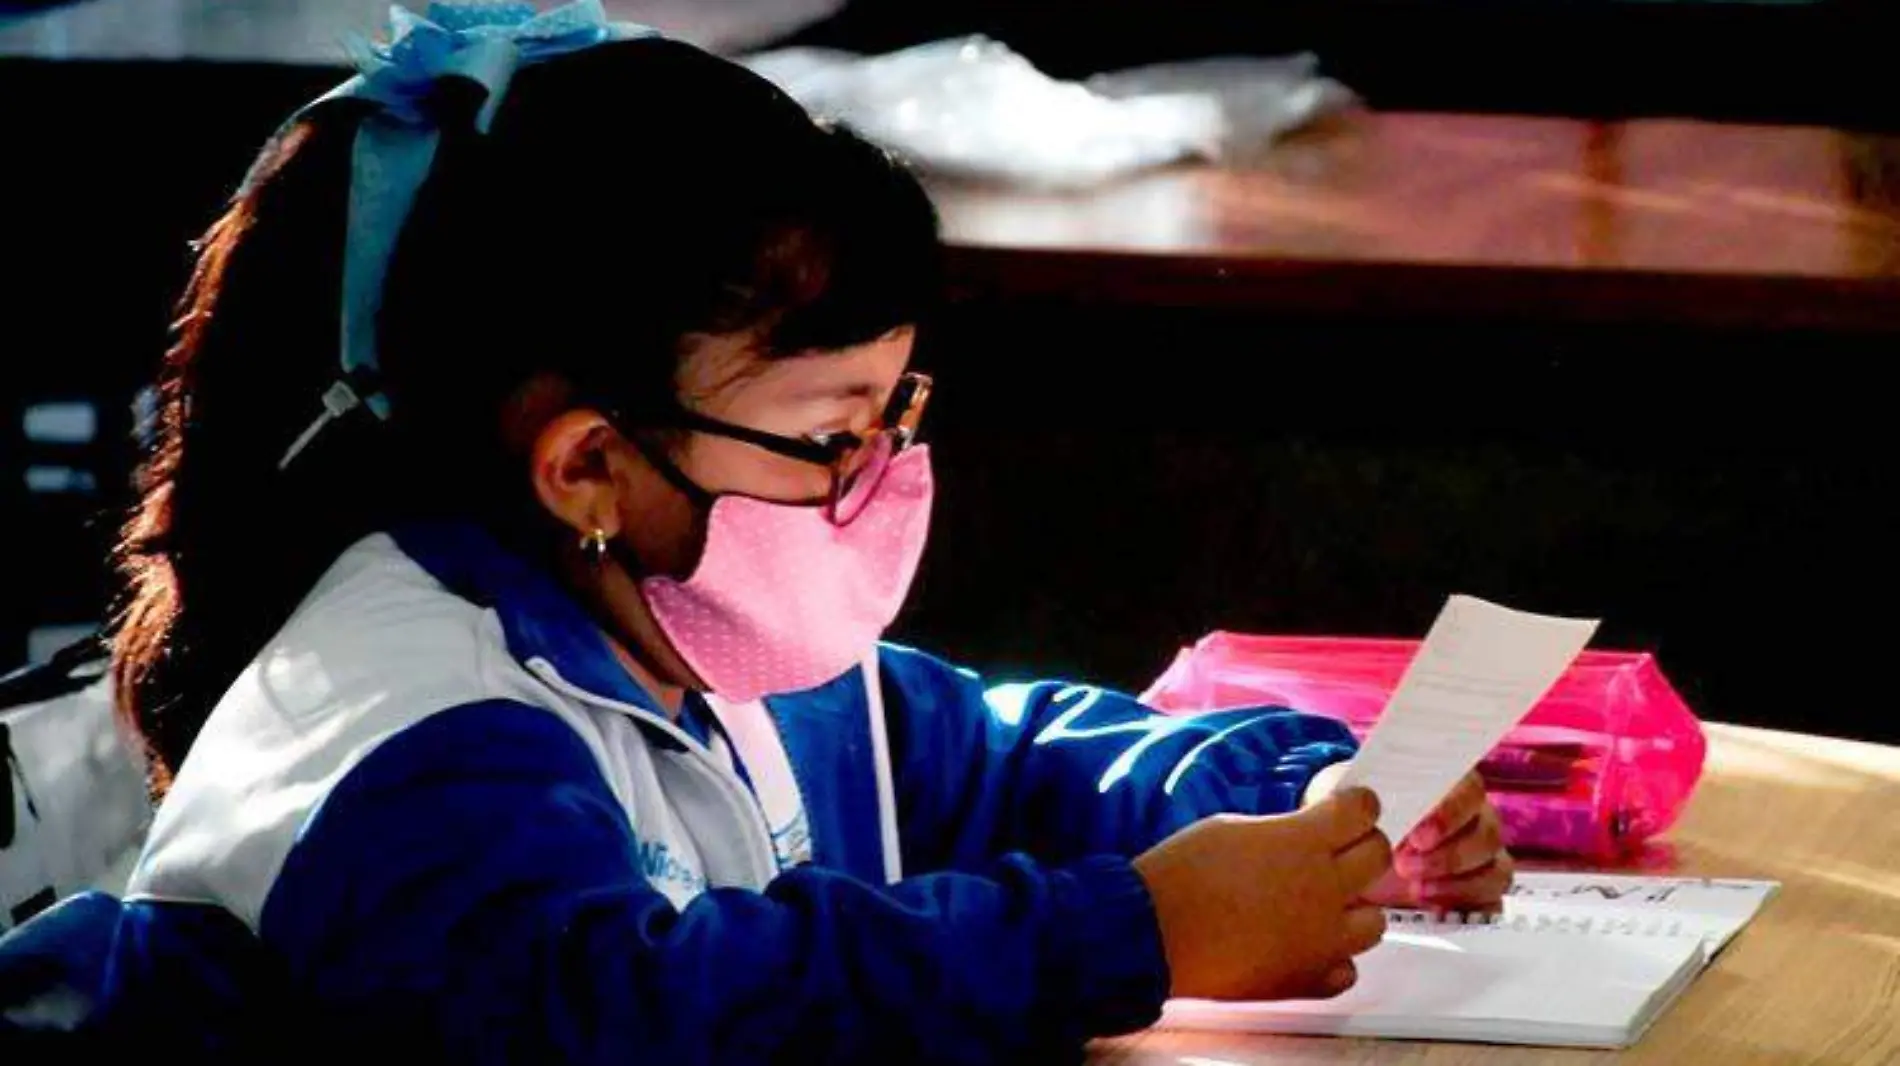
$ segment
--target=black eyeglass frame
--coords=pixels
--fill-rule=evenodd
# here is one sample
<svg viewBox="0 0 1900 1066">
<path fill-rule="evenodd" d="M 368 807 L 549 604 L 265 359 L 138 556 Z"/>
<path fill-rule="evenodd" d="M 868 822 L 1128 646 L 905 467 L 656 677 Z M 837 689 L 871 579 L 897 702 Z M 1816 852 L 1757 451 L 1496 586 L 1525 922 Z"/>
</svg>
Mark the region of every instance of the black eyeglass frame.
<svg viewBox="0 0 1900 1066">
<path fill-rule="evenodd" d="M 858 516 L 874 494 L 892 460 L 916 442 L 919 426 L 935 382 L 928 374 L 911 372 L 901 375 L 877 427 L 863 435 L 844 431 L 799 437 L 784 436 L 721 420 L 679 405 L 642 421 L 647 427 L 678 429 L 731 439 L 774 454 L 830 469 L 833 481 L 823 504 L 827 519 L 837 526 L 847 525 Z"/>
</svg>

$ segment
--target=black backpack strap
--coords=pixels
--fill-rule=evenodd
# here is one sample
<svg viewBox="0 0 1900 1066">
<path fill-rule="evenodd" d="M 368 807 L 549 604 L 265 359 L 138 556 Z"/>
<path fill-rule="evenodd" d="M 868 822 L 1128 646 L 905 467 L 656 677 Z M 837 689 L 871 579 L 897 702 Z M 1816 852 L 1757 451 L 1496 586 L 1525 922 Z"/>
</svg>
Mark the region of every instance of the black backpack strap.
<svg viewBox="0 0 1900 1066">
<path fill-rule="evenodd" d="M 26 668 L 0 678 L 0 712 L 13 707 L 42 702 L 82 690 L 97 681 L 100 671 L 91 668 L 103 664 L 110 656 L 109 648 L 101 636 L 90 635 L 59 650 L 46 663 Z"/>
<path fill-rule="evenodd" d="M 15 773 L 13 767 L 17 760 L 11 748 L 10 730 L 5 720 L 0 720 L 0 852 L 12 845 L 17 832 L 15 809 L 14 781 Z"/>
<path fill-rule="evenodd" d="M 12 747 L 10 729 L 4 717 L 8 709 L 44 702 L 79 691 L 96 682 L 101 672 L 97 669 L 109 656 L 108 646 L 96 635 L 91 635 L 56 652 L 46 663 L 21 670 L 0 679 L 0 849 L 10 846 L 17 835 L 15 783 L 16 778 L 29 813 L 37 818 L 38 814 L 17 754 Z"/>
</svg>

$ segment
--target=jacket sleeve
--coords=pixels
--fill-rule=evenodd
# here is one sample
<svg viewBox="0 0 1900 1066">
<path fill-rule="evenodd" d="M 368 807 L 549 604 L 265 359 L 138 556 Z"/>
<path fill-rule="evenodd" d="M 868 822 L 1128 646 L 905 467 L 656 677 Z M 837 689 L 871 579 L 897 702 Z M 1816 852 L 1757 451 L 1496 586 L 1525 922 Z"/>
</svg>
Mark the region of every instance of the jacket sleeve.
<svg viewBox="0 0 1900 1066">
<path fill-rule="evenodd" d="M 1350 758 L 1357 750 L 1351 734 L 1337 721 L 1273 707 L 1186 716 L 1162 715 L 1123 695 L 1092 687 L 1048 682 L 986 686 L 977 675 L 913 650 L 886 645 L 879 657 L 890 729 L 906 869 L 968 868 L 1002 852 L 1023 851 L 1055 863 L 1095 854 L 1135 855 L 1180 828 L 1216 812 L 1271 814 L 1297 809 L 1312 776 L 1324 766 Z"/>
<path fill-rule="evenodd" d="M 442 1060 L 499 1063 L 989 1062 L 1024 1056 L 1077 1055 L 1086 1038 L 1147 1025 L 1166 994 L 1167 971 L 1146 887 L 1123 859 L 1101 856 L 1052 867 L 1018 854 L 996 859 L 979 872 L 947 872 L 876 886 L 810 866 L 780 875 L 763 893 L 714 887 L 678 910 L 641 875 L 648 855 L 579 735 L 546 711 L 500 701 L 445 711 L 383 743 L 339 782 L 301 833 L 266 901 L 259 930 L 317 1016 L 303 1029 L 362 1048 L 397 1039 L 438 1050 Z"/>
</svg>

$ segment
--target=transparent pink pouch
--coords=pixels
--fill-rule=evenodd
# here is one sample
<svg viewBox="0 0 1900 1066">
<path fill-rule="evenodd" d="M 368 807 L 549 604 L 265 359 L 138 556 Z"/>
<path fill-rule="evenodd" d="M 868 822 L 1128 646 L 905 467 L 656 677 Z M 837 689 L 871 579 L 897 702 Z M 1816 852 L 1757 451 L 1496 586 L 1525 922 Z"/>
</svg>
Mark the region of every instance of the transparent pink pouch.
<svg viewBox="0 0 1900 1066">
<path fill-rule="evenodd" d="M 1681 813 L 1701 773 L 1707 743 L 1699 723 L 1647 653 L 1586 650 L 1531 712 L 1478 767 L 1503 821 L 1511 848 L 1609 859 L 1627 855 L 1670 826 Z M 1418 646 L 1416 641 L 1326 637 L 1274 637 L 1215 632 L 1184 651 L 1142 698 L 1153 707 L 1176 714 L 1269 703 L 1339 719 L 1361 738 L 1371 729 Z"/>
</svg>

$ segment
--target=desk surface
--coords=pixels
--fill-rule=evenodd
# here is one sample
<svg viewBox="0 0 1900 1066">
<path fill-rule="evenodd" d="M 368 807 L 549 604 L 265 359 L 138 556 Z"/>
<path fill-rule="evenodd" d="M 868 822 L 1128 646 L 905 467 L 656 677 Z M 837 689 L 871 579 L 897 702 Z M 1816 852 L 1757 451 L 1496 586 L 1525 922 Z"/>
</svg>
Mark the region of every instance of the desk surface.
<svg viewBox="0 0 1900 1066">
<path fill-rule="evenodd" d="M 1149 1033 L 1097 1045 L 1092 1066 L 1310 1066 L 1316 1064 L 1447 1066 L 1711 1063 L 1723 1066 L 1892 1066 L 1900 1061 L 1900 812 L 1900 749 L 1716 724 L 1712 727 L 1708 771 L 1684 820 L 1668 838 L 1675 853 L 1666 873 L 1780 879 L 1783 891 L 1634 1049 L 1620 1053 L 1219 1034 Z"/>
<path fill-rule="evenodd" d="M 1672 120 L 1606 122 L 1502 116 L 1368 113 L 1283 142 L 1251 164 L 1179 167 L 1078 194 L 1050 194 L 945 183 L 934 187 L 959 280 L 979 287 L 1150 302 L 1362 310 L 1462 310 L 1558 316 L 1900 329 L 1900 137 L 1801 127 L 1743 126 Z"/>
</svg>

